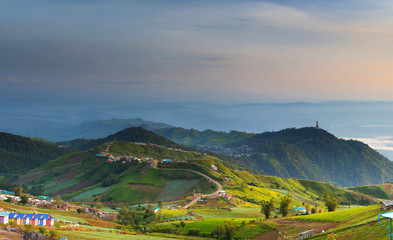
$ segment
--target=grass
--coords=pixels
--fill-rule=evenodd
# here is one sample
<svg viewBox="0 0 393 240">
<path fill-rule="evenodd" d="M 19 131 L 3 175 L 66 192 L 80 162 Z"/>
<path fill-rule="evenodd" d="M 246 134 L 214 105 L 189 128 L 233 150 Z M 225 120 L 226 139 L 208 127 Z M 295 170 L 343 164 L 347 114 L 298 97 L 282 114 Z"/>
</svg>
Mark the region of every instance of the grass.
<svg viewBox="0 0 393 240">
<path fill-rule="evenodd" d="M 340 230 L 330 231 L 324 234 L 321 234 L 309 239 L 318 240 L 323 240 L 327 239 L 327 235 L 334 233 L 335 239 L 346 240 L 354 240 L 352 239 L 361 240 L 367 240 L 371 239 L 376 240 L 385 240 L 389 239 L 388 232 L 383 226 L 376 221 L 371 222 L 359 225 L 348 227 Z M 383 220 L 384 225 L 387 226 L 389 221 Z"/>
<path fill-rule="evenodd" d="M 264 201 L 262 200 L 268 201 L 272 198 L 279 199 L 284 195 L 281 193 L 265 188 L 251 186 L 247 186 L 243 188 L 226 188 L 225 190 L 229 193 L 234 195 L 244 200 L 248 201 L 248 200 L 259 203 L 259 202 Z"/>
<path fill-rule="evenodd" d="M 54 187 L 54 190 L 51 188 L 45 191 L 44 194 L 49 194 L 53 192 L 57 192 L 61 190 L 69 187 L 79 183 L 79 181 L 75 179 L 71 179 L 71 180 L 58 184 L 54 183 L 56 182 L 52 182 L 49 184 L 45 185 L 45 189 L 47 187 Z"/>
<path fill-rule="evenodd" d="M 187 211 L 184 209 L 172 210 L 164 209 L 160 209 L 157 216 L 157 220 L 160 221 L 165 221 L 165 220 L 173 218 L 187 214 Z"/>
<path fill-rule="evenodd" d="M 105 240 L 109 239 L 114 240 L 147 240 L 151 239 L 154 240 L 158 240 L 175 239 L 173 238 L 162 237 L 147 235 L 138 235 L 124 234 L 113 232 L 105 232 L 99 231 L 101 232 L 91 231 L 68 231 L 60 230 L 62 231 L 58 231 L 60 236 L 63 238 L 67 238 L 69 240 Z"/>
<path fill-rule="evenodd" d="M 238 227 L 241 226 L 243 221 L 249 222 L 251 220 L 248 218 L 210 218 L 202 221 L 188 222 L 186 224 L 184 228 L 182 229 L 181 233 L 183 234 L 187 234 L 189 230 L 195 228 L 200 229 L 200 233 L 203 234 L 209 234 L 214 231 L 217 227 L 219 225 L 224 225 L 225 220 L 226 221 L 233 221 Z"/>
<path fill-rule="evenodd" d="M 260 213 L 260 208 L 232 208 L 231 210 L 227 209 L 209 208 L 203 208 L 199 209 L 193 209 L 194 212 L 198 215 L 205 218 L 259 218 L 264 216 Z"/>
<path fill-rule="evenodd" d="M 270 231 L 274 229 L 272 227 L 262 223 L 258 223 L 256 224 L 249 224 L 243 227 L 242 227 L 236 232 L 235 239 L 251 239 L 254 237 Z"/>
<path fill-rule="evenodd" d="M 110 189 L 112 187 L 110 186 L 106 187 L 97 187 L 89 190 L 85 192 L 81 193 L 76 196 L 72 198 L 70 199 L 74 201 L 79 201 L 93 196 L 96 195 L 102 194 L 104 192 Z"/>
<path fill-rule="evenodd" d="M 187 193 L 190 193 L 198 183 L 201 180 L 194 179 L 190 179 L 192 180 L 177 180 L 167 181 L 165 185 L 164 189 L 157 198 L 157 200 L 168 201 L 178 199 L 181 197 L 185 197 Z"/>
<path fill-rule="evenodd" d="M 352 223 L 363 221 L 376 215 L 383 212 L 380 210 L 378 205 L 370 205 L 372 206 L 361 207 L 353 209 L 343 210 L 336 211 L 332 212 L 321 213 L 309 215 L 304 215 L 292 218 L 298 220 L 304 221 L 323 222 L 333 222 L 337 223 L 349 221 Z"/>
</svg>

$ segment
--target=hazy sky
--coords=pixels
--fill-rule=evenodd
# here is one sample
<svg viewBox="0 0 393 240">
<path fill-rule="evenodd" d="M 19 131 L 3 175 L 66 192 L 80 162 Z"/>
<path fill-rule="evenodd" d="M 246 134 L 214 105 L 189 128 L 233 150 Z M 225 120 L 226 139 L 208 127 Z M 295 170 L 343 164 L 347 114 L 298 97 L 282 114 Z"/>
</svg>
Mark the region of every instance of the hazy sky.
<svg viewBox="0 0 393 240">
<path fill-rule="evenodd" d="M 137 101 L 168 101 L 271 102 L 296 101 L 355 100 L 393 100 L 393 2 L 373 0 L 335 1 L 310 0 L 294 1 L 218 0 L 78 0 L 0 0 L 0 100 L 18 102 L 45 101 L 77 101 L 92 102 L 99 101 L 131 103 Z"/>
</svg>

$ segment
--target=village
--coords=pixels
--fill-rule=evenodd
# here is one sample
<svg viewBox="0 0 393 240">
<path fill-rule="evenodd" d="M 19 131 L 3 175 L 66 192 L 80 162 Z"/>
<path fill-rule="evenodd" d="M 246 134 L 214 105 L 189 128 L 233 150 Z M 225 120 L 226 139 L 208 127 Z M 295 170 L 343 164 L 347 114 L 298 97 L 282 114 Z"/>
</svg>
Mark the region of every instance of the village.
<svg viewBox="0 0 393 240">
<path fill-rule="evenodd" d="M 146 156 L 148 157 L 143 156 L 139 157 L 133 156 L 115 155 L 109 152 L 111 146 L 112 146 L 113 142 L 109 142 L 111 143 L 106 143 L 100 146 L 99 147 L 99 153 L 96 154 L 97 157 L 107 157 L 109 163 L 117 162 L 121 161 L 122 164 L 129 163 L 135 161 L 139 163 L 145 162 L 148 163 L 148 166 L 153 167 L 157 167 L 158 162 L 159 163 L 185 162 L 174 159 L 171 159 L 167 158 L 159 160 L 151 157 Z M 201 154 L 201 153 L 194 151 L 187 151 L 182 149 L 166 148 L 166 147 L 155 144 L 141 143 L 135 143 L 133 144 L 144 146 L 148 145 L 150 146 L 154 146 L 162 148 L 165 148 L 169 150 L 180 152 L 188 152 L 197 154 Z M 211 168 L 215 171 L 217 171 L 217 168 Z M 207 153 L 203 153 L 204 156 Z"/>
</svg>

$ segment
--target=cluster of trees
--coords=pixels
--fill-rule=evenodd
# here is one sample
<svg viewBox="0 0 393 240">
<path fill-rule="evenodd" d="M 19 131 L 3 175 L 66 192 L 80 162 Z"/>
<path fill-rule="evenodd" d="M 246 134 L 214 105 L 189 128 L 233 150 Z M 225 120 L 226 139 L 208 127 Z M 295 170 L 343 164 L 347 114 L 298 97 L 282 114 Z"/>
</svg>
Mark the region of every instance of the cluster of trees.
<svg viewBox="0 0 393 240">
<path fill-rule="evenodd" d="M 292 202 L 292 196 L 293 195 L 289 194 L 286 196 L 281 197 L 279 205 L 279 213 L 281 213 L 283 217 L 286 217 L 288 215 Z M 275 199 L 273 198 L 269 200 L 271 201 L 263 201 L 262 204 L 261 211 L 265 216 L 266 219 L 270 218 L 272 213 L 275 209 Z"/>
<path fill-rule="evenodd" d="M 37 141 L 32 140 L 28 138 L 6 133 L 0 133 L 0 171 L 3 173 L 18 173 L 22 171 L 31 169 L 39 166 L 49 161 L 57 158 L 70 152 L 70 150 L 63 148 L 59 148 L 55 145 Z"/>
<path fill-rule="evenodd" d="M 111 186 L 116 184 L 120 182 L 120 178 L 117 175 L 113 174 L 108 174 L 110 175 L 106 178 L 105 179 L 102 184 L 103 187 Z"/>
<path fill-rule="evenodd" d="M 279 212 L 284 218 L 288 215 L 290 207 L 292 202 L 292 198 L 291 194 L 289 194 L 286 196 L 281 197 L 279 205 Z M 270 201 L 262 201 L 261 206 L 261 213 L 263 213 L 264 214 L 266 219 L 270 218 L 275 209 L 275 199 L 271 197 Z M 330 198 L 328 194 L 325 191 L 324 196 L 325 206 L 326 206 L 329 212 L 334 211 L 336 210 L 339 204 L 335 198 Z M 305 206 L 307 213 L 311 211 L 311 213 L 318 213 L 317 208 L 313 207 L 313 208 L 308 204 Z"/>
<path fill-rule="evenodd" d="M 146 219 L 154 215 L 154 208 L 152 205 L 148 205 L 148 207 L 146 208 L 141 207 L 137 209 L 133 210 L 132 210 L 127 206 L 123 206 L 120 210 L 118 215 L 117 218 L 122 224 L 126 225 L 130 225 L 135 228 L 139 228 L 139 226 L 145 223 L 146 223 Z"/>
<path fill-rule="evenodd" d="M 330 199 L 329 195 L 325 191 L 324 195 L 324 199 L 325 205 L 327 208 L 329 212 L 334 211 L 335 211 L 338 206 L 338 203 L 336 199 L 334 198 Z"/>
</svg>

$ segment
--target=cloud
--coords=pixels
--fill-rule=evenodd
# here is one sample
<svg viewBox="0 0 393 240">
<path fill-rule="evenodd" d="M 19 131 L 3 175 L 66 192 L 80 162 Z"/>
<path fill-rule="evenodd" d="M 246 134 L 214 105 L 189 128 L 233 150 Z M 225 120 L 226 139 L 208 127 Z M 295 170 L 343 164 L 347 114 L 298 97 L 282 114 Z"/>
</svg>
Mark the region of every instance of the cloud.
<svg viewBox="0 0 393 240">
<path fill-rule="evenodd" d="M 21 80 L 21 78 L 14 76 L 9 76 L 6 80 L 10 82 L 20 82 Z"/>
<path fill-rule="evenodd" d="M 382 136 L 384 137 L 366 138 L 343 138 L 347 140 L 351 139 L 356 140 L 363 142 L 367 144 L 372 148 L 378 150 L 384 150 L 393 151 L 393 137 L 389 136 Z"/>
</svg>

